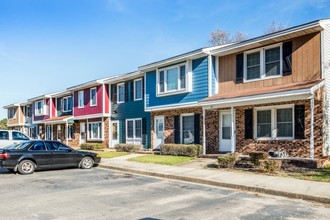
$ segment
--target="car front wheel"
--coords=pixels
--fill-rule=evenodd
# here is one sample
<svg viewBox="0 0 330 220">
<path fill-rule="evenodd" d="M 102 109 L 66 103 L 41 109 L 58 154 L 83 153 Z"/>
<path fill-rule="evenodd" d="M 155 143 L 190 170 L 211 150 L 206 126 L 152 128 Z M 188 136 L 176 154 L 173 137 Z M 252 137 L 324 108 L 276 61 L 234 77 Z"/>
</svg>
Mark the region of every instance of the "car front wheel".
<svg viewBox="0 0 330 220">
<path fill-rule="evenodd" d="M 94 165 L 94 160 L 90 157 L 86 157 L 82 158 L 82 159 L 80 163 L 80 168 L 85 169 L 89 169 L 93 167 Z"/>
<path fill-rule="evenodd" d="M 30 160 L 25 160 L 21 161 L 18 165 L 18 172 L 23 175 L 30 174 L 32 174 L 34 171 L 36 166 L 35 163 Z"/>
</svg>

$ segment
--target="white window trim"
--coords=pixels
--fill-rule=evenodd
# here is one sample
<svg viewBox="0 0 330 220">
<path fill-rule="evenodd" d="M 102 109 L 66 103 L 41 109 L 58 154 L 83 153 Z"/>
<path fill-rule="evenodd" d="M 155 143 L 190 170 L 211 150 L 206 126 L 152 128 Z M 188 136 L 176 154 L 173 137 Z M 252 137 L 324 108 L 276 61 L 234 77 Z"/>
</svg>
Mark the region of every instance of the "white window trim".
<svg viewBox="0 0 330 220">
<path fill-rule="evenodd" d="M 279 44 L 275 44 L 268 46 L 260 48 L 247 51 L 244 52 L 243 67 L 244 65 L 243 82 L 243 83 L 270 79 L 282 77 L 283 76 L 283 72 L 282 68 L 283 64 L 282 62 L 283 56 L 283 48 L 282 43 L 277 43 Z M 269 76 L 267 77 L 265 73 L 265 50 L 275 48 L 277 47 L 280 47 L 280 75 L 273 76 Z M 252 79 L 247 80 L 247 55 L 255 52 L 259 52 L 260 56 L 260 78 Z"/>
<path fill-rule="evenodd" d="M 254 138 L 254 139 L 259 140 L 294 140 L 295 134 L 294 128 L 295 124 L 294 115 L 294 104 L 290 104 L 286 105 L 271 106 L 263 107 L 258 107 L 254 108 L 254 114 L 253 118 L 254 118 L 253 122 Z M 277 123 L 276 110 L 279 109 L 284 109 L 286 108 L 292 108 L 292 122 L 293 130 L 292 137 L 277 137 Z M 259 111 L 260 110 L 271 110 L 271 136 L 273 136 L 268 138 L 264 137 L 257 137 L 257 111 Z"/>
<path fill-rule="evenodd" d="M 185 61 L 187 62 L 183 63 L 166 67 L 164 68 L 157 69 L 156 76 L 156 84 L 157 82 L 156 89 L 156 93 L 157 97 L 167 96 L 172 95 L 187 93 L 187 92 L 191 92 L 190 89 L 191 85 L 190 80 L 191 82 L 190 71 L 190 67 L 189 63 L 191 62 Z M 170 69 L 174 69 L 172 68 L 176 68 L 179 70 L 178 73 L 179 73 L 178 78 L 178 89 L 176 90 L 167 91 L 167 70 Z M 181 83 L 180 81 L 180 68 L 181 66 L 185 66 L 185 88 L 183 89 L 180 88 Z M 159 81 L 160 77 L 159 75 L 161 71 L 164 71 L 164 92 L 160 92 L 160 86 Z"/>
<path fill-rule="evenodd" d="M 40 116 L 44 115 L 45 111 L 45 102 L 46 101 L 43 100 L 39 101 L 35 102 L 34 110 L 35 112 L 35 116 Z M 40 102 L 41 104 L 41 112 L 38 111 L 38 103 Z"/>
<path fill-rule="evenodd" d="M 91 107 L 96 106 L 97 106 L 97 88 L 95 87 L 91 88 L 90 89 L 90 105 Z M 92 104 L 92 90 L 95 90 L 95 104 Z"/>
<path fill-rule="evenodd" d="M 143 87 L 142 78 L 138 78 L 140 79 L 135 79 L 133 83 L 134 87 L 133 85 L 134 92 L 133 96 L 134 94 L 134 101 L 137 101 L 142 100 L 143 94 Z M 141 83 L 141 98 L 136 98 L 136 82 L 137 82 L 140 81 Z"/>
<path fill-rule="evenodd" d="M 89 122 L 88 120 L 87 125 L 87 141 L 103 141 L 104 139 L 104 125 L 102 121 L 97 121 Z M 92 124 L 98 124 L 101 123 L 101 127 L 102 131 L 101 138 L 93 138 L 91 137 L 90 139 L 90 134 L 89 125 Z M 100 132 L 98 129 L 98 133 Z"/>
<path fill-rule="evenodd" d="M 84 102 L 84 90 L 80 90 L 82 91 L 78 91 L 78 108 L 80 109 L 84 108 L 85 103 Z M 81 107 L 80 102 L 80 94 L 82 94 L 83 105 Z"/>
<path fill-rule="evenodd" d="M 132 119 L 126 119 L 125 122 L 126 126 L 125 127 L 126 131 L 125 136 L 126 134 L 126 142 L 127 140 L 135 142 L 136 141 L 141 141 L 141 145 L 142 144 L 142 140 L 143 130 L 142 118 L 134 118 Z M 133 121 L 133 138 L 128 138 L 128 125 L 127 127 L 128 121 Z M 141 122 L 141 138 L 137 138 L 136 135 L 136 121 L 137 121 L 140 120 Z"/>
<path fill-rule="evenodd" d="M 117 84 L 117 103 L 125 103 L 125 95 L 126 97 L 125 90 L 125 83 L 121 83 Z M 119 93 L 120 90 L 119 89 L 120 86 L 123 86 L 124 88 L 124 100 L 123 101 L 119 101 L 120 94 Z"/>
<path fill-rule="evenodd" d="M 71 110 L 69 108 L 69 100 L 70 96 L 69 96 L 62 98 L 61 106 L 62 104 L 61 108 L 63 112 L 70 112 Z M 66 99 L 67 103 L 67 110 L 64 109 L 64 103 Z"/>
<path fill-rule="evenodd" d="M 180 143 L 183 144 L 184 144 L 183 139 L 183 117 L 188 116 L 193 116 L 196 114 L 192 113 L 184 113 L 186 114 L 181 114 L 180 117 Z M 195 128 L 194 126 L 194 130 L 195 132 Z"/>
</svg>

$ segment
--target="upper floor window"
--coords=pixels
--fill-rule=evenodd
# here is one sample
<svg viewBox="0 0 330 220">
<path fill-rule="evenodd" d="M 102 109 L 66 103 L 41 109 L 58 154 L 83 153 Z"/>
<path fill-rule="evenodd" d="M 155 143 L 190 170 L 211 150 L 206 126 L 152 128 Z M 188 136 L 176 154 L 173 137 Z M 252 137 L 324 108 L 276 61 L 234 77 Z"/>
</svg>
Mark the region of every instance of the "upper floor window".
<svg viewBox="0 0 330 220">
<path fill-rule="evenodd" d="M 282 45 L 277 44 L 267 47 L 260 48 L 255 50 L 244 52 L 244 81 L 264 79 L 278 76 L 282 76 Z"/>
<path fill-rule="evenodd" d="M 14 108 L 9 108 L 8 111 L 8 119 L 11 119 L 16 118 L 16 109 Z"/>
<path fill-rule="evenodd" d="M 90 91 L 90 106 L 96 106 L 97 104 L 96 89 L 97 88 L 91 88 Z"/>
<path fill-rule="evenodd" d="M 39 101 L 35 103 L 35 115 L 43 115 L 44 111 L 44 101 Z"/>
<path fill-rule="evenodd" d="M 31 107 L 29 106 L 24 106 L 24 116 L 27 117 L 31 117 Z"/>
<path fill-rule="evenodd" d="M 117 85 L 117 89 L 118 93 L 117 98 L 117 103 L 124 103 L 125 101 L 125 84 L 123 83 L 121 83 Z"/>
<path fill-rule="evenodd" d="M 134 80 L 134 100 L 142 100 L 142 79 L 136 79 L 138 80 Z"/>
<path fill-rule="evenodd" d="M 161 69 L 158 70 L 157 79 L 157 93 L 158 95 L 175 93 L 186 92 L 187 90 L 187 77 L 186 64 L 181 64 L 169 67 L 168 67 Z"/>
<path fill-rule="evenodd" d="M 62 108 L 63 112 L 66 112 L 71 111 L 72 107 L 72 98 L 70 97 L 66 97 L 62 99 Z"/>
<path fill-rule="evenodd" d="M 84 91 L 82 90 L 83 91 L 79 91 L 78 94 L 78 108 L 84 108 Z"/>
</svg>

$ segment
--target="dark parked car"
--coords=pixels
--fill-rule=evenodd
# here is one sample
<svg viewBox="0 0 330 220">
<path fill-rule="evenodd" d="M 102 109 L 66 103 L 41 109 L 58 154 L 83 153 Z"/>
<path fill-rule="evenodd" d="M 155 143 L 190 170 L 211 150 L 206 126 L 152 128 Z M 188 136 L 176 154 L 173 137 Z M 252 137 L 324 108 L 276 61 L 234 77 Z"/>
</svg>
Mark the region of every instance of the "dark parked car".
<svg viewBox="0 0 330 220">
<path fill-rule="evenodd" d="M 70 167 L 78 167 L 84 169 L 90 169 L 96 164 L 100 163 L 100 157 L 96 154 L 92 152 L 78 151 L 73 149 L 68 146 L 56 141 L 31 140 L 8 146 L 0 150 L 0 167 L 16 172 L 18 171 L 21 174 L 29 174 L 33 173 L 37 169 L 48 169 Z"/>
</svg>

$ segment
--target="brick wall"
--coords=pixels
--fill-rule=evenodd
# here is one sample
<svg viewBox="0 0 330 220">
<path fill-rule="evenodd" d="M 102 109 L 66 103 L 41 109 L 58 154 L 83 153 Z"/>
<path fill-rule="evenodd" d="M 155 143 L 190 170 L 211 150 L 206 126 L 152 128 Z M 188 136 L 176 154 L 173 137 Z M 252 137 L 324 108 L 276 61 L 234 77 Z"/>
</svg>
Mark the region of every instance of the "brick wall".
<svg viewBox="0 0 330 220">
<path fill-rule="evenodd" d="M 182 109 L 179 109 L 162 111 L 152 112 L 151 115 L 151 145 L 153 149 L 153 141 L 155 137 L 154 128 L 154 117 L 157 116 L 164 116 L 164 142 L 167 143 L 174 143 L 174 116 L 189 113 L 200 114 L 200 140 L 202 144 L 203 136 L 203 121 L 202 108 L 186 108 Z"/>
</svg>

